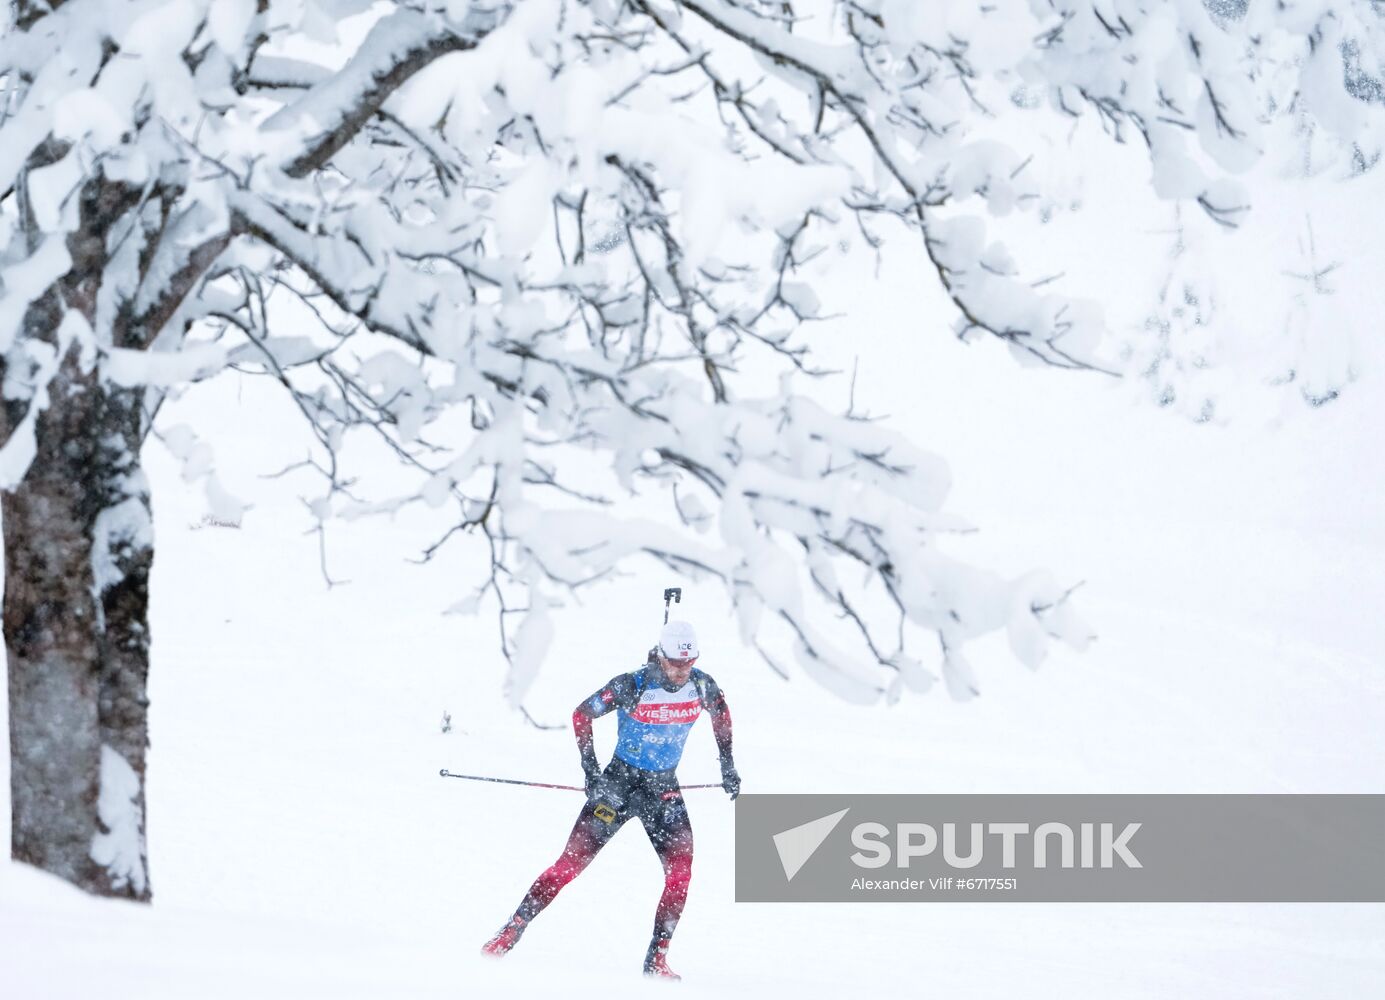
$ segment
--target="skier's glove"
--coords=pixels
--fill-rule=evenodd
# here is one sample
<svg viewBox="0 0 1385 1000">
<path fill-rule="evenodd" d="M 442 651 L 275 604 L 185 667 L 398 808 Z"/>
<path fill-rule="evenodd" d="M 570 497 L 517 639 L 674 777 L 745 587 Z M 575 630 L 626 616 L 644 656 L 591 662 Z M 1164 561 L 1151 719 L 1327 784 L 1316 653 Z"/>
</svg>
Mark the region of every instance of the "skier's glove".
<svg viewBox="0 0 1385 1000">
<path fill-rule="evenodd" d="M 585 783 L 586 795 L 589 802 L 595 799 L 601 774 L 600 769 L 585 769 Z"/>
<path fill-rule="evenodd" d="M 741 780 L 735 768 L 731 765 L 727 765 L 722 768 L 722 787 L 728 794 L 732 800 L 736 799 L 739 793 L 741 784 Z"/>
</svg>

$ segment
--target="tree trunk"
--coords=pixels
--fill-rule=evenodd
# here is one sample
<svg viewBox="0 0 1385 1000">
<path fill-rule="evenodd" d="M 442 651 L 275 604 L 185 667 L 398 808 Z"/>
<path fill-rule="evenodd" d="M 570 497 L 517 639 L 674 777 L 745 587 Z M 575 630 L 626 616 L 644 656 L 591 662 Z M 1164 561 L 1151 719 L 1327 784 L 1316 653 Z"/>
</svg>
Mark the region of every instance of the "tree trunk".
<svg viewBox="0 0 1385 1000">
<path fill-rule="evenodd" d="M 4 635 L 8 656 L 13 858 L 53 873 L 93 893 L 148 901 L 151 894 L 146 861 L 144 783 L 147 744 L 148 583 L 154 548 L 148 491 L 139 463 L 144 391 L 102 384 L 95 370 L 85 372 L 73 350 L 50 387 L 51 403 L 37 421 L 36 455 L 23 482 L 2 500 L 5 554 Z"/>
</svg>

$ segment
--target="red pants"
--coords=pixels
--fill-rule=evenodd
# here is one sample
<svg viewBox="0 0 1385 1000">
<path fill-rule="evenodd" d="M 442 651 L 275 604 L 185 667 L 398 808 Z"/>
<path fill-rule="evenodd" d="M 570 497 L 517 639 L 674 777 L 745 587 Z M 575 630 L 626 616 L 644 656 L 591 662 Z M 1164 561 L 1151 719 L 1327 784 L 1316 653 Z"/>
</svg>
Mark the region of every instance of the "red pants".
<svg viewBox="0 0 1385 1000">
<path fill-rule="evenodd" d="M 653 937 L 657 940 L 669 940 L 683 911 L 691 875 L 693 835 L 682 793 L 672 772 L 645 772 L 615 759 L 603 774 L 595 794 L 581 811 L 560 857 L 534 882 L 516 913 L 527 922 L 543 910 L 570 881 L 581 873 L 617 831 L 633 816 L 639 817 L 664 869 L 665 885 L 656 912 Z"/>
</svg>

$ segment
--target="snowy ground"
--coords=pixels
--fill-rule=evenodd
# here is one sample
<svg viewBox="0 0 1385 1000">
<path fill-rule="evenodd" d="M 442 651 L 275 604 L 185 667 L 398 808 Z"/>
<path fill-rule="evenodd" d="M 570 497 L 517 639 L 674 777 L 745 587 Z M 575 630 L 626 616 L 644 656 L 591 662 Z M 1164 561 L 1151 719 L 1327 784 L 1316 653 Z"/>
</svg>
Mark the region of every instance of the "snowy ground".
<svg viewBox="0 0 1385 1000">
<path fill-rule="evenodd" d="M 301 442 L 277 429 L 284 405 L 265 386 L 234 375 L 195 390 L 160 417 L 207 426 L 226 486 L 257 503 L 240 529 L 201 526 L 204 503 L 157 445 L 149 450 L 157 520 L 148 834 L 156 901 L 150 909 L 88 898 L 16 864 L 0 865 L 0 996 L 22 1000 L 69 997 L 642 996 L 651 988 L 638 974 L 661 878 L 640 830 L 623 832 L 502 963 L 483 963 L 476 952 L 562 845 L 579 801 L 574 794 L 440 780 L 437 769 L 556 781 L 576 780 L 576 753 L 568 731 L 540 732 L 503 708 L 493 623 L 438 615 L 458 598 L 458 564 L 407 565 L 430 528 L 407 517 L 333 528 L 328 554 L 333 575 L 352 582 L 328 592 L 293 482 L 255 479 L 303 456 Z M 1385 417 L 1385 383 L 1378 372 L 1317 413 L 1293 403 L 1276 422 L 1203 428 L 1131 403 L 1129 394 L 1081 376 L 1017 370 L 997 349 L 903 336 L 895 357 L 862 357 L 859 389 L 954 468 L 953 507 L 983 527 L 957 550 L 1011 572 L 1046 565 L 1065 581 L 1085 580 L 1080 608 L 1102 638 L 1085 656 L 1059 651 L 1035 674 L 1015 664 L 999 641 L 974 651 L 982 698 L 956 705 L 942 691 L 886 709 L 843 706 L 800 677 L 786 684 L 736 645 L 724 602 L 711 586 L 691 588 L 685 614 L 703 631 L 704 665 L 728 691 L 747 791 L 1154 792 L 1377 792 L 1385 775 L 1385 519 L 1385 458 L 1372 439 Z M 1363 997 L 1385 982 L 1385 906 L 1273 905 L 737 905 L 733 902 L 732 809 L 720 792 L 690 793 L 698 851 L 692 893 L 670 957 L 688 995 Z M 654 633 L 665 575 L 643 571 L 596 591 L 558 616 L 560 644 L 526 703 L 538 721 L 564 724 L 572 705 L 613 674 L 636 665 Z M 688 782 L 716 778 L 711 732 L 698 727 L 680 770 Z M 597 724 L 602 754 L 609 752 L 613 722 Z"/>
</svg>

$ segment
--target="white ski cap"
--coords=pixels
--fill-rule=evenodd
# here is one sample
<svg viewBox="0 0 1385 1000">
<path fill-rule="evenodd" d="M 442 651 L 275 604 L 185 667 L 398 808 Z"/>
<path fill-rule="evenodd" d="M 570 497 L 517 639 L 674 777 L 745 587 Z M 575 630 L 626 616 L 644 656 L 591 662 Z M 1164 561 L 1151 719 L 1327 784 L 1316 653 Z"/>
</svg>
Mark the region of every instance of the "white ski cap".
<svg viewBox="0 0 1385 1000">
<path fill-rule="evenodd" d="M 671 621 L 663 626 L 659 641 L 659 648 L 664 657 L 670 660 L 694 660 L 700 655 L 695 632 L 689 623 L 682 621 Z"/>
</svg>

